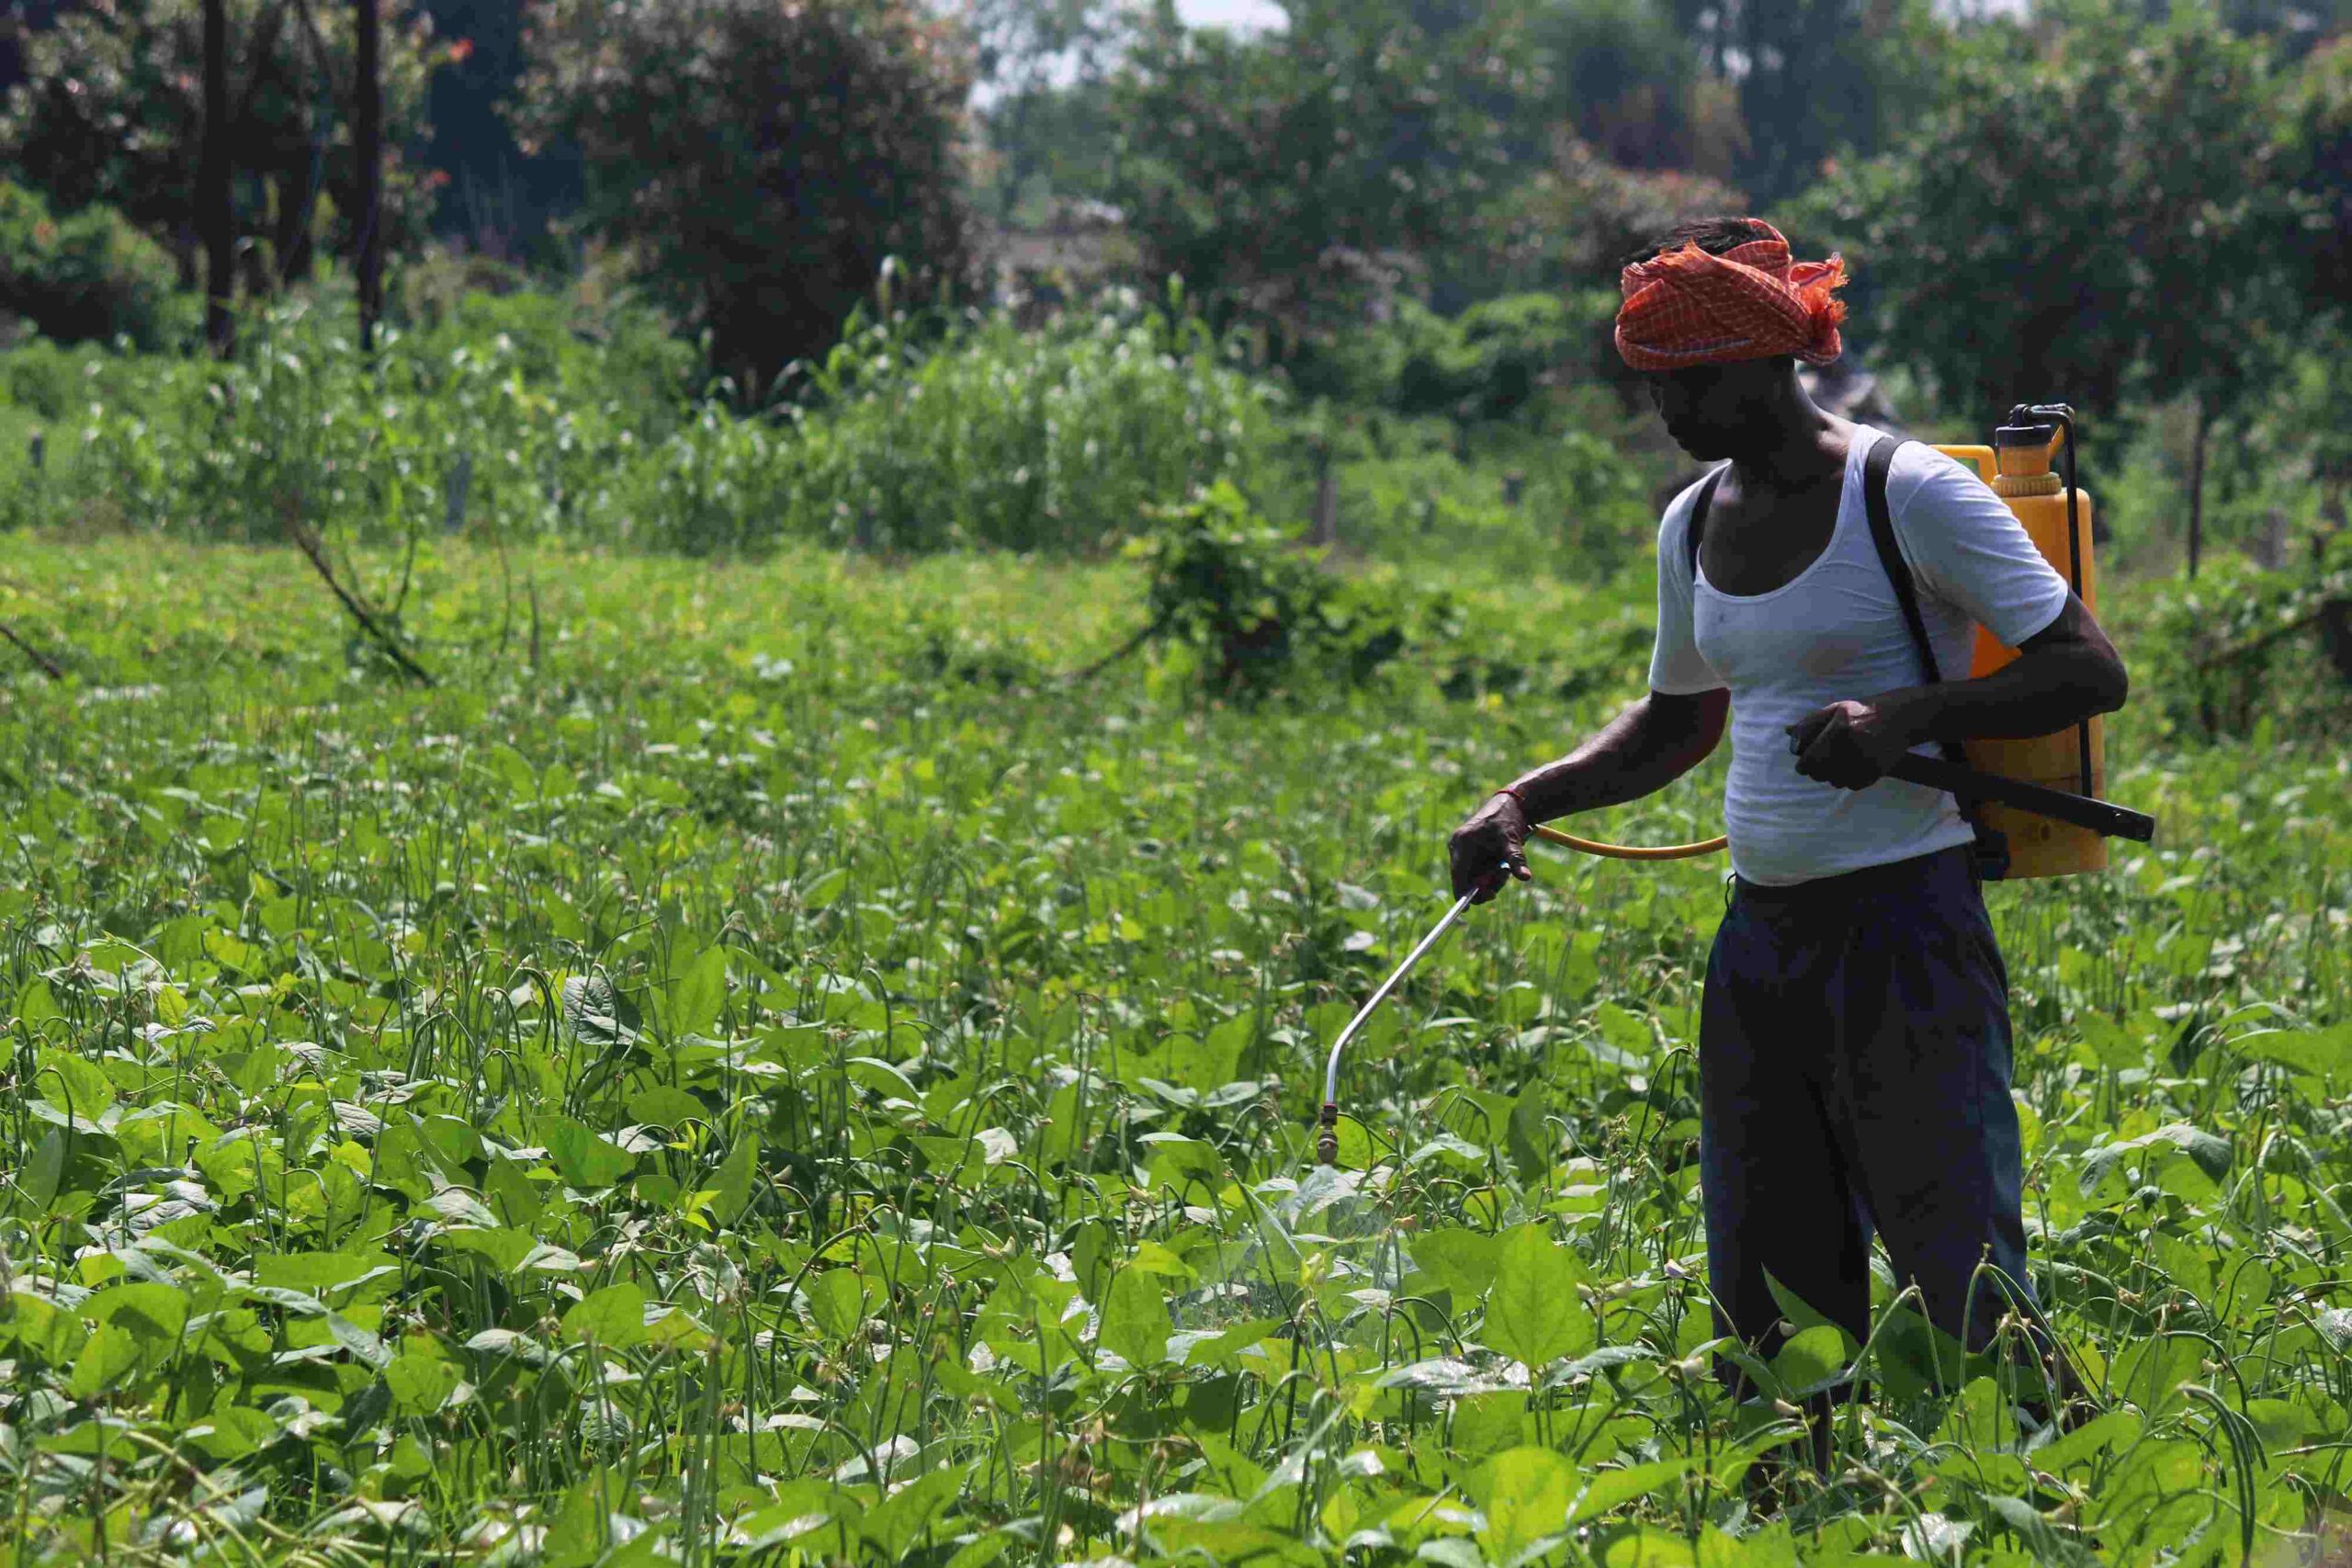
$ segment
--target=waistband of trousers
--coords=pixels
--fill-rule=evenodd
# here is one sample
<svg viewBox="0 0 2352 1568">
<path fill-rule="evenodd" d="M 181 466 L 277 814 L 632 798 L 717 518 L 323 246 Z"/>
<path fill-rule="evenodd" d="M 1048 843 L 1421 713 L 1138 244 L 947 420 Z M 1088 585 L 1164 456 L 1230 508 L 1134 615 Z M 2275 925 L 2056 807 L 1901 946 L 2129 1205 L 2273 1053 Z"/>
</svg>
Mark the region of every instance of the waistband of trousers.
<svg viewBox="0 0 2352 1568">
<path fill-rule="evenodd" d="M 1734 874 L 1731 879 L 1736 899 L 1765 911 L 1791 910 L 1822 907 L 1918 881 L 1950 866 L 1968 873 L 1973 846 L 1958 845 L 1921 855 L 1793 884 L 1778 886 L 1757 884 Z"/>
</svg>

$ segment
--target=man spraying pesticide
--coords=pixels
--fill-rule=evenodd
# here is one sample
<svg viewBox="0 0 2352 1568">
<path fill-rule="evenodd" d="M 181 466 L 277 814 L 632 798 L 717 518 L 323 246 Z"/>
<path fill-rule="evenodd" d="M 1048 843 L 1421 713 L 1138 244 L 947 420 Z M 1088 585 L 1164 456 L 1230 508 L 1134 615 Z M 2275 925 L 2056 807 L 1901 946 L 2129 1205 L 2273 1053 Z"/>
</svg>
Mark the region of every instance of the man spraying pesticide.
<svg viewBox="0 0 2352 1568">
<path fill-rule="evenodd" d="M 1624 268 L 1616 341 L 1678 446 L 1721 467 L 1668 505 L 1658 534 L 1658 617 L 1646 694 L 1572 752 L 1498 789 L 1451 837 L 1453 892 L 1474 904 L 1530 875 L 1522 849 L 1539 823 L 1647 795 L 1702 762 L 1729 727 L 1733 747 L 1724 805 L 1734 884 L 1706 969 L 1700 1028 L 1701 1162 L 1709 1277 L 1719 1331 L 1773 1352 L 1784 1315 L 1766 1276 L 1862 1341 L 1870 1332 L 1869 1246 L 1875 1232 L 1935 1325 L 1981 1349 L 2015 1303 L 2030 1303 L 2006 970 L 1979 887 L 1998 840 L 1954 795 L 1901 780 L 1968 739 L 2047 737 L 2120 707 L 2128 689 L 2123 663 L 2090 612 L 1992 488 L 1949 456 L 1826 414 L 1800 389 L 1796 363 L 1826 364 L 1839 355 L 1843 262 L 1793 263 L 1783 237 L 1759 220 L 1722 218 L 1679 227 Z M 1978 626 L 2017 656 L 1977 678 L 1939 678 L 1969 668 Z"/>
</svg>

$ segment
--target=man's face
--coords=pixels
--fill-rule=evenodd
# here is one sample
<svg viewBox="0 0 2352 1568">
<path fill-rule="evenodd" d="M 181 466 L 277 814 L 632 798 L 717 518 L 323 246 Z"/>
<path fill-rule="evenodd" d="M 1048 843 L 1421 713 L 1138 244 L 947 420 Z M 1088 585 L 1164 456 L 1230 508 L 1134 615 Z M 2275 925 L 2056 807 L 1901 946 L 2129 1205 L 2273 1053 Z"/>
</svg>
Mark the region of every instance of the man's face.
<svg viewBox="0 0 2352 1568">
<path fill-rule="evenodd" d="M 1724 365 L 1706 365 L 1646 374 L 1644 379 L 1654 407 L 1673 440 L 1693 457 L 1710 462 L 1737 455 L 1744 439 L 1752 439 L 1768 418 L 1770 393 L 1779 374 L 1776 361 L 1757 360 Z"/>
</svg>

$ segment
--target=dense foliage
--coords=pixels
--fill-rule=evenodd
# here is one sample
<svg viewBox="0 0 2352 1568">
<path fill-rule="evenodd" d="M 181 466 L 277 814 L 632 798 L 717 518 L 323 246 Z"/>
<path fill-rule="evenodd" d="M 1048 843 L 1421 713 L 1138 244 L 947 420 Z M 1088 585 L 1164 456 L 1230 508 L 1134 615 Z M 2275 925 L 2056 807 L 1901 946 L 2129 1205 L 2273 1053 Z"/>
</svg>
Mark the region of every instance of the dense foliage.
<svg viewBox="0 0 2352 1568">
<path fill-rule="evenodd" d="M 1151 526 L 1128 547 L 1148 571 L 1147 626 L 1136 640 L 1160 639 L 1189 649 L 1201 687 L 1212 695 L 1253 704 L 1280 690 L 1313 689 L 1317 681 L 1363 685 L 1397 657 L 1423 629 L 1453 632 L 1445 601 L 1415 604 L 1393 579 L 1343 579 L 1326 570 L 1319 552 L 1300 549 L 1300 530 L 1274 525 L 1255 512 L 1234 484 L 1221 481 L 1188 502 L 1157 509 Z"/>
<path fill-rule="evenodd" d="M 60 349 L 40 342 L 0 356 L 0 384 L 13 402 L 59 429 L 60 460 L 0 496 L 12 521 L 75 521 L 254 540 L 283 537 L 288 516 L 349 538 L 400 539 L 458 527 L 503 537 L 536 536 L 693 551 L 762 549 L 794 536 L 902 552 L 974 544 L 1058 551 L 1099 548 L 1142 522 L 1145 508 L 1238 469 L 1271 441 L 1269 392 L 1231 365 L 1198 321 L 1127 299 L 1028 333 L 997 315 L 948 323 L 896 310 L 853 332 L 789 389 L 796 399 L 752 419 L 689 397 L 691 354 L 643 311 L 526 294 L 466 297 L 454 311 L 386 336 L 372 364 L 356 353 L 343 312 L 301 305 L 267 313 L 232 362 Z"/>
<path fill-rule="evenodd" d="M 825 352 L 888 257 L 899 257 L 929 298 L 965 285 L 971 257 L 957 152 L 969 74 L 952 32 L 910 0 L 827 0 L 822 4 L 781 6 L 769 0 L 548 0 L 533 8 L 516 116 L 527 145 L 552 134 L 577 144 L 588 158 L 587 224 L 638 249 L 664 293 L 706 337 L 709 360 L 748 395 L 769 387 L 790 362 Z"/>
<path fill-rule="evenodd" d="M 1179 274 L 1205 299 L 1274 326 L 1285 340 L 1324 341 L 1371 301 L 1408 288 L 1403 268 L 1421 265 L 1476 220 L 1487 190 L 1507 175 L 1518 124 L 1491 111 L 1494 100 L 1525 96 L 1529 72 L 1511 6 L 1363 7 L 1329 0 L 1296 0 L 1285 7 L 1289 25 L 1272 40 L 1164 26 L 1146 31 L 1113 105 L 1123 144 L 1108 188 L 1156 275 Z"/>
<path fill-rule="evenodd" d="M 178 291 L 173 259 L 115 209 L 99 204 L 59 219 L 38 191 L 0 180 L 0 310 L 17 317 L 51 341 L 64 344 L 126 337 L 137 347 L 151 350 L 174 344 L 193 323 L 189 299 Z"/>
<path fill-rule="evenodd" d="M 2129 400 L 2193 396 L 2223 407 L 2276 355 L 2276 339 L 2302 307 L 2279 258 L 2301 228 L 2289 164 L 2266 108 L 2278 95 L 2258 42 L 2227 34 L 2209 13 L 2190 6 L 2161 28 L 2132 26 L 2120 0 L 2074 6 L 2079 24 L 2053 38 L 2025 23 L 1991 24 L 1956 48 L 1940 108 L 1883 158 L 1840 171 L 1797 209 L 1802 231 L 1856 256 L 1858 328 L 1926 372 L 1949 407 L 1999 411 L 2062 386 L 2079 406 L 2116 411 Z M 1955 276 L 1984 280 L 1980 288 L 1953 288 Z"/>
<path fill-rule="evenodd" d="M 202 0 L 109 0 L 66 8 L 24 44 L 28 80 L 11 90 L 0 117 L 0 160 L 40 185 L 62 212 L 102 202 L 119 209 L 179 258 L 184 279 L 193 279 L 198 246 L 196 209 L 202 78 Z M 356 23 L 349 5 L 290 5 L 279 0 L 225 0 L 230 25 L 228 154 L 235 189 L 234 231 L 246 251 L 245 281 L 256 293 L 309 276 L 318 248 L 346 256 L 356 251 L 357 173 L 351 122 Z M 433 202 L 434 175 L 403 156 L 421 130 L 427 78 L 443 55 L 424 17 L 388 6 L 381 57 L 386 154 L 382 205 L 387 246 L 401 251 L 421 241 Z"/>
<path fill-rule="evenodd" d="M 2052 0 L 1991 22 L 1916 0 L 1291 0 L 1288 28 L 1245 38 L 1182 30 L 1170 6 L 977 0 L 966 39 L 910 0 L 434 0 L 530 137 L 590 160 L 578 269 L 553 282 L 444 254 L 396 273 L 389 330 L 360 355 L 347 285 L 322 270 L 254 315 L 226 361 L 168 352 L 190 307 L 131 224 L 186 254 L 193 0 L 103 0 L 41 37 L 6 126 L 53 138 L 0 189 L 0 301 L 43 331 L 0 358 L 0 1566 L 642 1568 L 1199 1564 L 1431 1568 L 2199 1568 L 2325 1562 L 2352 1520 L 2352 575 L 2344 258 L 2347 56 L 2316 10 L 2280 0 Z M 1988 890 L 2010 977 L 2035 1286 L 2091 1397 L 2043 1427 L 2009 1366 L 1937 1338 L 1878 1268 L 1866 1343 L 1784 1302 L 1795 1335 L 1769 1362 L 1713 1336 L 1697 1196 L 1696 1007 L 1724 868 L 1535 858 L 1537 880 L 1468 915 L 1351 1047 L 1335 1170 L 1308 1163 L 1325 1049 L 1444 906 L 1444 835 L 1483 794 L 1643 689 L 1657 505 L 1683 477 L 1606 348 L 1617 258 L 1675 219 L 1788 197 L 1792 229 L 1855 246 L 1857 333 L 1917 434 L 1975 438 L 2014 395 L 2076 401 L 2105 520 L 2101 613 L 2133 671 L 2107 787 L 2162 826 L 2101 875 Z M 249 265 L 288 274 L 335 204 L 348 6 L 232 0 Z M 1723 762 L 1578 828 L 1639 843 L 1713 832 Z M 1082 307 L 966 295 L 969 273 L 1038 258 L 1114 273 Z M 2249 559 L 2164 585 L 2177 496 L 2207 493 Z M 1015 223 L 1111 195 L 1052 246 L 966 229 L 966 193 Z M 1801 1403 L 1850 1373 L 1823 1472 L 1799 1463 Z M 398 28 L 390 90 L 412 106 L 436 46 Z M 967 162 L 967 71 L 992 147 Z"/>
<path fill-rule="evenodd" d="M 2027 1430 L 1984 1368 L 1946 1361 L 1885 1294 L 1867 1349 L 1815 1329 L 1758 1371 L 1774 1396 L 1735 1406 L 1715 1385 L 1694 1197 L 1691 1014 L 1720 866 L 1625 867 L 1539 854 L 1536 883 L 1471 916 L 1362 1039 L 1344 1076 L 1341 1168 L 1309 1163 L 1322 1046 L 1441 907 L 1442 834 L 1477 794 L 1639 683 L 1638 660 L 1608 655 L 1602 684 L 1580 698 L 1449 702 L 1409 652 L 1360 696 L 1203 712 L 1175 667 L 1117 665 L 1087 691 L 940 680 L 933 650 L 1057 669 L 1110 646 L 1142 612 L 1133 570 L 942 558 L 901 573 L 797 550 L 764 568 L 516 553 L 548 631 L 532 660 L 496 561 L 455 545 L 358 560 L 371 585 L 413 577 L 410 628 L 441 685 L 403 687 L 345 661 L 340 615 L 294 555 L 135 541 L 12 547 L 0 615 L 67 662 L 70 682 L 0 684 L 12 874 L 0 897 L 0 1017 L 6 1020 L 0 1484 L 13 1562 L 244 1561 L 1063 1562 L 1092 1560 L 1610 1564 L 2233 1563 L 2343 1502 L 2352 1359 L 2347 1305 L 2346 764 L 2325 744 L 2158 753 L 2129 713 L 2114 729 L 2115 793 L 2161 816 L 2165 840 L 2098 879 L 1993 891 L 2013 982 L 2038 1288 L 2104 1409 L 2071 1434 Z M 1488 650 L 1549 664 L 1646 627 L 1647 594 L 1451 571 Z M 1828 1480 L 1792 1479 L 1777 1518 L 1745 1506 L 1745 1472 L 1792 1433 L 1777 1404 L 1858 1359 L 1878 1393 L 1840 1421 Z M 1597 825 L 1607 837 L 1679 840 L 1714 820 L 1713 772 Z"/>
</svg>

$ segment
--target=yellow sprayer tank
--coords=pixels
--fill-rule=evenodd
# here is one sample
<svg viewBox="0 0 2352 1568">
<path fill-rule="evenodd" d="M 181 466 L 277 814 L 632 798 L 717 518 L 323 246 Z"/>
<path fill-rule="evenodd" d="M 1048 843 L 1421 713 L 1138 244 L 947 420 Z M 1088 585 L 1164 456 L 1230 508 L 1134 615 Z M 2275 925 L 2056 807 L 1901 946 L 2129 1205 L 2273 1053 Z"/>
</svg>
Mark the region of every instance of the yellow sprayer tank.
<svg viewBox="0 0 2352 1568">
<path fill-rule="evenodd" d="M 2070 433 L 2069 423 L 2034 423 L 2019 410 L 1996 435 L 1996 446 L 1954 446 L 1937 448 L 1973 468 L 2006 502 L 2040 551 L 2095 614 L 2097 607 L 2090 494 L 2076 488 L 2071 530 L 2065 481 L 2052 468 L 2052 457 Z M 1971 739 L 1964 744 L 1968 761 L 1977 769 L 2074 794 L 2101 795 L 2104 784 L 2103 728 L 2096 716 L 2088 722 L 2088 780 L 2083 778 L 2083 741 L 2077 727 L 2030 739 Z M 1982 807 L 1988 822 L 2006 835 L 2010 852 L 2009 879 L 2054 876 L 2106 870 L 2108 840 L 2098 832 L 1988 802 Z M 2018 656 L 1979 626 L 1970 677 L 1984 676 Z"/>
</svg>

